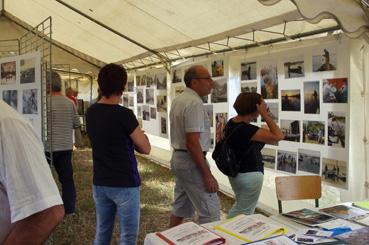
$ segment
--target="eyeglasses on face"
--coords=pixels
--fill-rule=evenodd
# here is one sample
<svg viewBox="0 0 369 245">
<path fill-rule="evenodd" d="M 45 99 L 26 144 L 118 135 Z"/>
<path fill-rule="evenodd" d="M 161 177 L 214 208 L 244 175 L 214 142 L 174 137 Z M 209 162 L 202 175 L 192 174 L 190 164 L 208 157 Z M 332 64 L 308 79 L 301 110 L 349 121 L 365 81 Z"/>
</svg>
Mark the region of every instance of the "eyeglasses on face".
<svg viewBox="0 0 369 245">
<path fill-rule="evenodd" d="M 212 80 L 212 77 L 195 77 L 192 79 L 205 80 Z"/>
</svg>

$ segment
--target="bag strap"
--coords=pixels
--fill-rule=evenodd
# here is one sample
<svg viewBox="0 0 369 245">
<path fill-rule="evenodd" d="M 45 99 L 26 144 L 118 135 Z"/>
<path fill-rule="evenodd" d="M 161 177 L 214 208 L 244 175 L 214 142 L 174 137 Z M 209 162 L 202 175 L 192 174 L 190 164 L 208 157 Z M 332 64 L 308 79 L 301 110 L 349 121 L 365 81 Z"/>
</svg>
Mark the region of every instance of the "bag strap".
<svg viewBox="0 0 369 245">
<path fill-rule="evenodd" d="M 237 130 L 238 129 L 243 125 L 241 124 L 239 125 L 233 129 L 231 133 L 229 135 L 228 134 L 224 140 L 227 141 L 228 141 L 228 140 Z M 228 122 L 227 124 L 224 131 L 225 131 L 225 133 L 226 135 L 229 129 L 229 127 Z"/>
</svg>

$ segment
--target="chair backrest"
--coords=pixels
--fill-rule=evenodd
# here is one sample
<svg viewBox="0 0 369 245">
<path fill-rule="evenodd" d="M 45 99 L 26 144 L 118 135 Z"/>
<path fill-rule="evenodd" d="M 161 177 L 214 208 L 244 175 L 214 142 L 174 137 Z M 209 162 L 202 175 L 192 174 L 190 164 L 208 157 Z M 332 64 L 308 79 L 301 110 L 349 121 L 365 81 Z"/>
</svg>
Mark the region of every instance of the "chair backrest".
<svg viewBox="0 0 369 245">
<path fill-rule="evenodd" d="M 276 192 L 278 201 L 279 213 L 282 213 L 282 206 L 281 201 L 294 200 L 311 199 L 315 199 L 315 206 L 318 207 L 320 202 L 318 201 L 321 196 L 321 176 L 280 176 L 275 178 L 276 188 Z"/>
</svg>

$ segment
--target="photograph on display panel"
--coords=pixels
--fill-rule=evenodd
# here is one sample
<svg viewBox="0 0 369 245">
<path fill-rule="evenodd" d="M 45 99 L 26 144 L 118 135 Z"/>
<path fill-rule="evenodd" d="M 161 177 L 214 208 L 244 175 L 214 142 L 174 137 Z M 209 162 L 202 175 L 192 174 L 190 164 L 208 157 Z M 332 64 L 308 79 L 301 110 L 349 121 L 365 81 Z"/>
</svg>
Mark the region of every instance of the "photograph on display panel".
<svg viewBox="0 0 369 245">
<path fill-rule="evenodd" d="M 206 111 L 209 119 L 210 125 L 210 127 L 213 127 L 213 105 L 211 104 L 207 104 L 209 105 L 204 105 Z"/>
<path fill-rule="evenodd" d="M 151 119 L 156 119 L 156 113 L 157 115 L 156 111 L 156 108 L 154 107 L 150 107 L 150 115 Z"/>
<path fill-rule="evenodd" d="M 141 86 L 141 76 L 136 76 L 136 86 Z"/>
<path fill-rule="evenodd" d="M 324 122 L 318 121 L 303 121 L 303 142 L 305 143 L 318 144 L 324 145 L 325 143 L 325 126 Z"/>
<path fill-rule="evenodd" d="M 3 101 L 7 103 L 10 106 L 16 110 L 18 110 L 18 91 L 16 90 L 6 90 L 2 91 L 2 97 Z"/>
<path fill-rule="evenodd" d="M 271 169 L 275 169 L 276 153 L 276 149 L 267 148 L 263 148 L 261 151 L 262 156 L 262 160 L 264 164 L 264 167 L 267 168 Z"/>
<path fill-rule="evenodd" d="M 22 110 L 23 114 L 38 114 L 38 99 L 37 95 L 38 93 L 37 89 L 25 89 L 27 90 L 23 90 L 23 94 L 22 99 L 23 97 L 22 103 L 23 101 L 23 108 Z"/>
<path fill-rule="evenodd" d="M 20 82 L 21 84 L 28 83 L 34 83 L 35 81 L 35 72 L 36 58 L 32 57 L 32 58 L 25 59 L 21 59 L 20 62 Z"/>
<path fill-rule="evenodd" d="M 155 81 L 154 76 L 153 78 L 150 74 L 146 76 L 146 87 L 149 88 L 153 86 L 154 86 L 155 82 L 153 81 Z"/>
<path fill-rule="evenodd" d="M 146 104 L 154 105 L 154 89 L 150 88 L 148 89 L 146 89 Z"/>
<path fill-rule="evenodd" d="M 5 62 L 0 64 L 1 72 L 1 78 L 0 83 L 4 85 L 13 84 L 17 83 L 16 82 L 16 61 L 12 61 L 10 62 Z"/>
<path fill-rule="evenodd" d="M 209 97 L 207 94 L 206 96 L 202 96 L 201 98 L 204 104 L 207 104 L 209 100 L 208 96 Z"/>
<path fill-rule="evenodd" d="M 290 173 L 296 174 L 297 166 L 297 157 L 295 152 L 284 151 L 282 150 L 278 150 L 277 153 L 277 170 L 278 170 Z"/>
<path fill-rule="evenodd" d="M 137 106 L 137 117 L 143 118 L 142 117 L 142 106 Z"/>
<path fill-rule="evenodd" d="M 176 97 L 183 93 L 184 91 L 184 86 L 177 86 L 179 87 L 175 87 L 175 95 Z"/>
<path fill-rule="evenodd" d="M 174 69 L 172 73 L 172 83 L 178 83 L 182 82 L 182 75 L 181 70 L 177 69 Z"/>
<path fill-rule="evenodd" d="M 128 107 L 128 95 L 124 94 L 122 96 L 122 103 L 124 107 Z"/>
<path fill-rule="evenodd" d="M 223 138 L 224 128 L 226 124 L 228 119 L 227 116 L 228 115 L 225 111 L 224 113 L 217 113 L 215 114 L 216 132 L 216 140 L 215 142 L 217 143 Z"/>
<path fill-rule="evenodd" d="M 296 142 L 300 142 L 300 134 L 301 136 L 300 129 L 300 121 L 298 120 L 282 120 L 281 118 L 280 123 L 280 128 L 284 135 L 285 136 L 283 140 L 288 141 Z"/>
<path fill-rule="evenodd" d="M 242 82 L 241 85 L 241 92 L 252 92 L 257 93 L 257 82 Z"/>
<path fill-rule="evenodd" d="M 302 58 L 297 61 L 291 61 L 284 63 L 284 69 L 285 79 L 293 78 L 304 77 L 305 76 L 304 71 L 304 63 L 303 58 Z"/>
<path fill-rule="evenodd" d="M 313 50 L 313 55 L 312 59 L 313 65 L 313 72 L 319 72 L 336 70 L 337 65 L 336 54 L 336 49 L 332 47 L 326 47 L 328 48 L 317 49 Z"/>
<path fill-rule="evenodd" d="M 301 93 L 299 89 L 295 89 L 293 90 L 281 90 L 281 110 L 284 111 L 301 111 Z"/>
<path fill-rule="evenodd" d="M 277 123 L 278 123 L 278 115 L 279 103 L 277 102 L 266 102 L 267 106 L 267 111 L 270 117 Z M 264 118 L 262 116 L 261 118 L 261 122 L 265 122 Z"/>
<path fill-rule="evenodd" d="M 167 132 L 167 118 L 162 116 L 161 117 L 160 122 L 160 126 L 161 132 L 160 130 L 161 136 L 167 137 L 166 138 L 168 137 Z"/>
<path fill-rule="evenodd" d="M 322 163 L 322 181 L 323 181 L 333 186 L 341 188 L 347 188 L 347 182 L 348 184 L 347 177 L 348 176 L 347 169 L 347 162 L 342 160 L 338 160 L 327 158 L 323 158 Z"/>
<path fill-rule="evenodd" d="M 347 103 L 348 99 L 348 87 L 347 78 L 334 78 L 330 79 L 323 79 L 323 102 L 326 103 Z"/>
<path fill-rule="evenodd" d="M 127 82 L 127 86 L 125 87 L 127 87 L 127 91 L 130 92 L 134 92 L 134 82 L 133 77 L 130 77 Z"/>
<path fill-rule="evenodd" d="M 241 81 L 246 80 L 256 80 L 257 76 L 256 71 L 256 62 L 242 62 L 241 65 Z"/>
<path fill-rule="evenodd" d="M 211 65 L 212 73 L 212 77 L 217 77 L 224 76 L 224 61 L 222 60 L 215 60 L 217 61 L 213 61 Z"/>
<path fill-rule="evenodd" d="M 304 113 L 307 114 L 320 114 L 320 98 L 319 81 L 310 81 L 308 82 L 304 82 Z"/>
<path fill-rule="evenodd" d="M 320 160 L 321 156 L 320 151 L 316 151 L 304 149 L 298 149 L 298 169 L 299 171 L 303 171 L 315 174 L 320 175 Z"/>
<path fill-rule="evenodd" d="M 157 98 L 157 112 L 167 112 L 167 96 L 163 95 L 158 95 Z"/>
<path fill-rule="evenodd" d="M 167 88 L 167 77 L 166 73 L 157 73 L 159 74 L 155 74 L 154 81 L 156 84 L 158 90 L 166 90 Z"/>
<path fill-rule="evenodd" d="M 142 108 L 142 119 L 146 121 L 150 121 L 150 107 L 147 105 L 143 105 Z"/>
<path fill-rule="evenodd" d="M 261 93 L 264 99 L 277 99 L 278 97 L 278 79 L 277 66 L 275 65 L 265 65 L 267 66 L 263 66 L 260 73 L 261 77 L 260 83 Z"/>
<path fill-rule="evenodd" d="M 140 104 L 144 103 L 144 89 L 142 88 L 136 88 L 137 94 L 137 103 Z"/>
<path fill-rule="evenodd" d="M 345 129 L 346 125 L 345 114 L 344 112 L 328 112 L 328 146 L 331 146 L 341 148 L 345 148 Z"/>
<path fill-rule="evenodd" d="M 130 107 L 134 107 L 134 97 L 132 96 L 128 96 L 128 106 Z"/>
<path fill-rule="evenodd" d="M 214 86 L 212 90 L 211 97 L 211 103 L 218 103 L 227 102 L 227 78 L 222 78 L 220 79 L 214 80 Z"/>
</svg>

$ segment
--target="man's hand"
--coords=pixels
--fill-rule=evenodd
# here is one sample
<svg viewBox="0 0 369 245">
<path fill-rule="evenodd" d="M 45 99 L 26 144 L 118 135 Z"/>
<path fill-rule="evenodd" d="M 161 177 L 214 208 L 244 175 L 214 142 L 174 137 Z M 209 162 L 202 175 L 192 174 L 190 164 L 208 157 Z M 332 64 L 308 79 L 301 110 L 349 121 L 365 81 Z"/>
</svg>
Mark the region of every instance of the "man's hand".
<svg viewBox="0 0 369 245">
<path fill-rule="evenodd" d="M 204 182 L 207 189 L 209 193 L 215 193 L 217 192 L 219 188 L 217 180 L 216 180 L 212 174 L 208 175 L 204 177 L 202 178 L 204 178 Z"/>
</svg>

